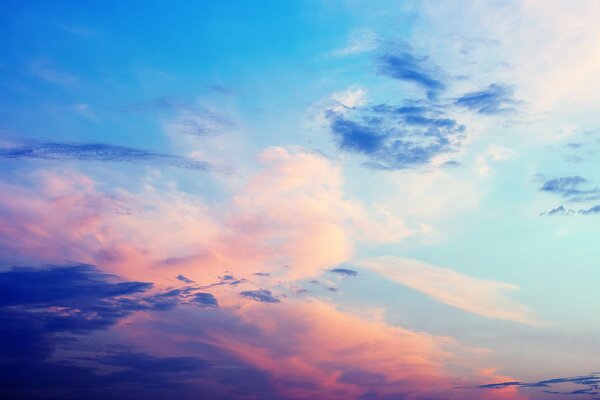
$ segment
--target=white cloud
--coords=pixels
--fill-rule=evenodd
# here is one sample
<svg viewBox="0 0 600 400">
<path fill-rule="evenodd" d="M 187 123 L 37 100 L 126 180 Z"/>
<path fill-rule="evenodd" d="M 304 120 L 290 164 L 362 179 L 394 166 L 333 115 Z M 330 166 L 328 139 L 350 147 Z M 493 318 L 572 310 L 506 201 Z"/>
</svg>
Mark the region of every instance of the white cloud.
<svg viewBox="0 0 600 400">
<path fill-rule="evenodd" d="M 518 289 L 516 285 L 498 281 L 481 279 L 462 274 L 450 269 L 434 266 L 417 260 L 398 257 L 381 257 L 361 261 L 353 264 L 378 273 L 388 279 L 422 292 L 441 302 L 474 314 L 490 318 L 516 322 L 539 327 L 542 323 L 534 317 L 528 307 L 508 297 L 507 294 Z"/>
<path fill-rule="evenodd" d="M 379 40 L 377 34 L 368 29 L 359 29 L 354 31 L 350 34 L 344 47 L 334 52 L 334 56 L 346 56 L 354 54 L 362 53 L 374 50 L 379 46 Z"/>
</svg>

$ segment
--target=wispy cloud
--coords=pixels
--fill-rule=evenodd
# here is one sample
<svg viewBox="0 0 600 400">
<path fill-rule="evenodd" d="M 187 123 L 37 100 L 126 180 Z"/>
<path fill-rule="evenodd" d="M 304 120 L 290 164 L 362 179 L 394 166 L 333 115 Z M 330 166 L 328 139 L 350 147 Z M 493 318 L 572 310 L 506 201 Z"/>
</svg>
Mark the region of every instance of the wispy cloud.
<svg viewBox="0 0 600 400">
<path fill-rule="evenodd" d="M 59 161 L 73 160 L 84 161 L 136 163 L 159 166 L 166 166 L 194 170 L 201 170 L 205 171 L 210 169 L 210 165 L 205 162 L 178 156 L 165 154 L 129 147 L 98 143 L 83 144 L 79 143 L 47 142 L 45 143 L 31 143 L 13 147 L 0 148 L 0 158 L 9 159 L 39 159 Z"/>
<path fill-rule="evenodd" d="M 533 389 L 543 389 L 543 393 L 566 395 L 576 395 L 581 394 L 596 395 L 600 395 L 600 374 L 596 373 L 590 373 L 592 374 L 582 376 L 559 378 L 550 379 L 527 383 L 527 382 L 514 381 L 486 384 L 477 386 L 477 388 L 484 389 L 500 389 L 508 387 L 513 387 Z M 567 383 L 585 387 L 583 389 L 567 390 L 559 390 L 561 384 L 565 384 Z M 554 389 L 555 386 L 559 386 L 559 389 Z"/>
<path fill-rule="evenodd" d="M 280 299 L 274 296 L 270 290 L 264 289 L 260 289 L 256 290 L 252 290 L 239 292 L 241 296 L 257 301 L 265 303 L 279 303 Z"/>
<path fill-rule="evenodd" d="M 333 268 L 335 269 L 330 269 L 329 272 L 345 276 L 356 276 L 358 275 L 358 271 L 350 269 L 344 268 Z"/>
<path fill-rule="evenodd" d="M 463 107 L 482 114 L 498 114 L 513 111 L 517 102 L 513 97 L 513 88 L 507 85 L 495 84 L 491 84 L 486 89 L 479 91 L 467 93 L 458 98 L 455 102 L 456 105 Z"/>
<path fill-rule="evenodd" d="M 413 83 L 425 90 L 429 99 L 435 99 L 446 87 L 438 70 L 432 66 L 430 60 L 426 57 L 419 57 L 414 55 L 407 51 L 396 53 L 388 53 L 378 57 L 377 60 L 378 72 L 391 78 Z"/>
<path fill-rule="evenodd" d="M 596 187 L 590 187 L 591 181 L 583 177 L 575 175 L 576 176 L 568 176 L 552 178 L 544 181 L 542 185 L 539 189 L 540 191 L 558 195 L 572 202 L 580 202 L 596 200 L 600 199 L 600 188 Z"/>
<path fill-rule="evenodd" d="M 549 211 L 540 213 L 540 216 L 559 216 L 579 214 L 580 215 L 600 215 L 600 205 L 596 205 L 589 208 L 584 208 L 576 210 L 572 209 L 567 209 L 562 205 Z"/>
<path fill-rule="evenodd" d="M 519 289 L 515 285 L 503 282 L 481 279 L 462 274 L 453 270 L 432 265 L 416 260 L 398 257 L 382 257 L 360 261 L 355 264 L 378 273 L 390 280 L 422 292 L 441 302 L 474 314 L 489 318 L 511 321 L 539 327 L 542 323 L 534 317 L 528 307 L 508 297 L 506 293 Z"/>
<path fill-rule="evenodd" d="M 338 50 L 334 51 L 333 55 L 340 57 L 363 53 L 374 50 L 380 45 L 380 40 L 375 32 L 367 29 L 359 29 L 354 31 L 350 34 L 344 47 Z"/>
</svg>

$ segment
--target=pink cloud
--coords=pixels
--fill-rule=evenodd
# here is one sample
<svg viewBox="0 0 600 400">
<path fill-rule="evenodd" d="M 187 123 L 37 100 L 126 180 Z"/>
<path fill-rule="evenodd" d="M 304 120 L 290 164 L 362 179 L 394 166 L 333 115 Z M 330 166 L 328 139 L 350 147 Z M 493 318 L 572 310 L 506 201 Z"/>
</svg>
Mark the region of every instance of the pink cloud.
<svg viewBox="0 0 600 400">
<path fill-rule="evenodd" d="M 234 307 L 207 311 L 188 308 L 181 308 L 166 315 L 154 314 L 138 315 L 119 327 L 119 334 L 130 343 L 143 346 L 147 349 L 162 354 L 177 354 L 202 357 L 214 366 L 243 365 L 267 377 L 268 385 L 283 399 L 348 399 L 371 393 L 375 398 L 432 399 L 464 399 L 467 393 L 477 396 L 477 391 L 457 388 L 493 381 L 505 381 L 512 378 L 497 374 L 495 369 L 483 366 L 482 352 L 462 346 L 452 339 L 390 326 L 381 321 L 362 318 L 339 310 L 330 304 L 315 300 L 310 301 L 288 300 L 277 304 L 249 303 L 241 308 Z M 486 399 L 525 399 L 512 388 L 486 391 Z M 214 371 L 213 380 L 219 380 L 219 371 Z M 234 390 L 226 385 L 219 390 Z M 238 398 L 254 398 L 250 395 Z"/>
</svg>

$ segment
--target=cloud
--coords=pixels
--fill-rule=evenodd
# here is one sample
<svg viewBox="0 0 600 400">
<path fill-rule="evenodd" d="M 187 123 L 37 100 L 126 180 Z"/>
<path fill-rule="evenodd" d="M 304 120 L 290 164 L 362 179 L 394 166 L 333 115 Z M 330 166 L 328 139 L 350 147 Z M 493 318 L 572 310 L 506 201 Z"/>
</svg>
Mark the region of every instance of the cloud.
<svg viewBox="0 0 600 400">
<path fill-rule="evenodd" d="M 342 57 L 357 54 L 368 52 L 376 49 L 379 45 L 380 41 L 376 33 L 368 29 L 359 29 L 352 32 L 347 39 L 346 45 L 342 48 L 333 52 L 334 56 Z"/>
<path fill-rule="evenodd" d="M 600 205 L 596 205 L 588 209 L 581 209 L 577 212 L 580 214 L 586 215 L 595 214 L 600 214 Z"/>
<path fill-rule="evenodd" d="M 548 393 L 566 395 L 585 394 L 596 395 L 600 394 L 600 375 L 595 373 L 582 376 L 561 378 L 557 378 L 528 383 L 524 382 L 516 381 L 503 382 L 487 384 L 476 386 L 481 389 L 491 389 L 495 390 L 510 387 L 526 388 L 531 389 L 544 388 L 543 392 Z M 545 388 L 552 388 L 556 386 L 562 387 L 559 385 L 568 383 L 587 387 L 585 389 L 569 390 L 549 390 Z"/>
<path fill-rule="evenodd" d="M 328 270 L 329 272 L 341 275 L 348 276 L 356 276 L 358 275 L 358 271 L 353 270 L 344 268 L 336 268 Z"/>
<path fill-rule="evenodd" d="M 145 282 L 123 281 L 92 266 L 79 264 L 66 266 L 16 267 L 0 272 L 0 369 L 4 372 L 0 377 L 0 395 L 13 399 L 52 398 L 59 391 L 61 398 L 145 398 L 149 399 L 162 398 L 165 390 L 175 394 L 182 390 L 191 378 L 197 379 L 209 365 L 199 357 L 155 356 L 139 351 L 127 351 L 122 345 L 114 346 L 108 336 L 96 336 L 130 317 L 139 311 L 156 312 L 165 308 L 156 305 L 159 297 L 175 297 L 179 291 L 146 295 L 153 285 Z"/>
<path fill-rule="evenodd" d="M 181 134 L 206 138 L 204 137 L 218 136 L 226 134 L 236 130 L 237 126 L 233 120 L 220 112 L 204 107 L 195 107 L 192 109 L 184 109 L 180 111 L 178 117 L 167 123 L 166 128 L 167 130 Z"/>
<path fill-rule="evenodd" d="M 581 209 L 577 210 L 571 209 L 567 209 L 562 205 L 549 211 L 540 213 L 540 216 L 545 216 L 545 215 L 549 216 L 572 215 L 576 214 L 583 215 L 593 215 L 600 214 L 600 205 L 596 205 L 586 209 Z"/>
<path fill-rule="evenodd" d="M 64 266 L 51 266 L 44 268 L 16 267 L 0 273 L 0 307 L 20 305 L 51 307 L 72 307 L 80 309 L 87 306 L 95 310 L 96 305 L 101 306 L 104 299 L 133 294 L 145 291 L 152 288 L 152 284 L 143 282 L 111 282 L 115 276 L 100 272 L 95 267 L 87 265 Z M 119 306 L 119 303 L 111 303 L 110 306 Z"/>
<path fill-rule="evenodd" d="M 193 280 L 191 280 L 180 274 L 180 275 L 177 276 L 176 279 L 188 284 L 195 283 Z"/>
<path fill-rule="evenodd" d="M 236 386 L 245 384 L 242 376 L 251 371 L 262 371 L 264 382 L 258 387 L 230 397 L 251 398 L 305 399 L 309 398 L 340 399 L 358 398 L 367 393 L 374 393 L 377 399 L 403 398 L 453 400 L 464 398 L 463 393 L 451 389 L 467 382 L 461 377 L 452 375 L 445 366 L 447 362 L 461 363 L 461 371 L 472 371 L 479 368 L 479 363 L 461 356 L 470 350 L 449 339 L 387 325 L 383 321 L 360 318 L 321 301 L 289 299 L 276 307 L 260 302 L 250 302 L 243 307 L 222 308 L 205 313 L 194 313 L 181 307 L 165 316 L 152 314 L 147 318 L 139 318 L 134 321 L 135 331 L 130 340 L 150 346 L 165 345 L 165 350 L 178 349 L 190 357 L 200 353 L 209 365 L 226 365 L 231 367 L 209 370 L 204 374 L 211 374 L 212 379 L 222 381 L 222 373 L 235 366 L 246 365 L 227 380 L 227 387 L 214 390 L 235 390 Z M 490 393 L 490 399 L 509 398 L 500 390 Z M 276 394 L 259 396 L 259 390 L 272 389 Z M 126 335 L 127 326 L 119 328 Z"/>
<path fill-rule="evenodd" d="M 58 69 L 47 59 L 40 59 L 29 63 L 29 72 L 35 76 L 51 84 L 68 87 L 75 84 L 80 80 L 75 75 Z"/>
<path fill-rule="evenodd" d="M 204 162 L 177 156 L 164 154 L 128 147 L 97 143 L 86 144 L 51 142 L 45 143 L 32 143 L 16 147 L 0 148 L 0 158 L 9 159 L 38 159 L 59 161 L 74 160 L 82 161 L 115 162 L 137 163 L 158 166 L 164 166 L 205 171 L 210 169 L 209 164 Z"/>
<path fill-rule="evenodd" d="M 203 305 L 213 307 L 218 307 L 218 303 L 215 297 L 215 296 L 210 293 L 195 293 L 192 302 Z"/>
<path fill-rule="evenodd" d="M 562 205 L 549 211 L 548 211 L 540 213 L 540 216 L 546 215 L 550 216 L 565 215 L 570 215 L 574 213 L 575 213 L 575 211 L 571 209 L 567 209 Z"/>
<path fill-rule="evenodd" d="M 239 292 L 241 296 L 257 301 L 267 303 L 279 303 L 280 299 L 274 296 L 270 290 L 263 289 L 253 290 Z"/>
<path fill-rule="evenodd" d="M 463 107 L 481 114 L 497 114 L 509 112 L 514 110 L 513 106 L 517 103 L 513 98 L 513 88 L 509 86 L 497 84 L 491 84 L 485 89 L 480 91 L 468 93 L 461 96 L 455 101 L 456 105 Z"/>
<path fill-rule="evenodd" d="M 366 156 L 368 160 L 364 165 L 375 169 L 402 169 L 430 165 L 436 157 L 458 151 L 461 147 L 461 140 L 464 136 L 465 127 L 453 119 L 445 117 L 439 107 L 423 104 L 396 107 L 384 104 L 374 106 L 358 107 L 344 113 L 338 113 L 331 109 L 327 116 L 330 124 L 330 130 L 341 150 Z"/>
<path fill-rule="evenodd" d="M 567 176 L 563 177 L 559 177 L 546 180 L 539 189 L 540 191 L 555 194 L 568 199 L 569 201 L 576 202 L 582 202 L 600 199 L 600 188 L 597 187 L 589 188 L 582 187 L 590 184 L 590 181 L 580 176 Z"/>
<path fill-rule="evenodd" d="M 438 94 L 443 91 L 446 87 L 441 78 L 439 73 L 432 67 L 428 65 L 429 61 L 427 57 L 418 57 L 408 52 L 402 52 L 398 53 L 390 53 L 377 57 L 377 64 L 379 73 L 394 79 L 410 82 L 415 84 L 425 90 L 428 98 L 433 99 L 437 98 Z"/>
<path fill-rule="evenodd" d="M 509 298 L 505 293 L 519 289 L 514 285 L 502 282 L 471 277 L 449 269 L 430 265 L 417 260 L 398 257 L 381 257 L 355 262 L 355 264 L 380 274 L 390 280 L 422 292 L 441 302 L 474 314 L 489 318 L 497 319 L 521 323 L 533 326 L 540 326 L 542 323 L 534 317 L 528 308 L 516 301 Z"/>
</svg>

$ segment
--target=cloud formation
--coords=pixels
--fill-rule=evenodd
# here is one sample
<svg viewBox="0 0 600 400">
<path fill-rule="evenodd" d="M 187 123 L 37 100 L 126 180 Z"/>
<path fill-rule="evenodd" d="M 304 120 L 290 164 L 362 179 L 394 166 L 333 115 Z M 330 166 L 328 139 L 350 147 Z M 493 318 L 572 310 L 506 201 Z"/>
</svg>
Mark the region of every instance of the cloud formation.
<svg viewBox="0 0 600 400">
<path fill-rule="evenodd" d="M 517 102 L 513 98 L 513 89 L 509 86 L 497 84 L 491 84 L 486 89 L 479 91 L 467 93 L 456 99 L 455 104 L 457 105 L 482 114 L 498 114 L 513 111 Z"/>
<path fill-rule="evenodd" d="M 446 87 L 441 78 L 439 73 L 436 69 L 429 65 L 430 63 L 427 57 L 418 57 L 406 51 L 404 52 L 385 54 L 377 58 L 377 65 L 379 73 L 394 79 L 410 82 L 425 90 L 426 94 L 429 99 L 435 99 Z"/>
<path fill-rule="evenodd" d="M 558 177 L 545 180 L 539 190 L 543 192 L 551 193 L 562 197 L 572 202 L 580 202 L 591 201 L 600 199 L 600 188 L 596 187 L 590 187 L 591 181 L 583 177 L 576 175 L 570 176 Z"/>
<path fill-rule="evenodd" d="M 508 297 L 506 293 L 519 289 L 515 285 L 497 281 L 474 278 L 449 269 L 430 265 L 417 260 L 398 257 L 380 257 L 360 261 L 355 264 L 375 272 L 390 280 L 422 292 L 444 303 L 471 313 L 485 317 L 521 323 L 533 326 L 539 326 L 543 324 L 533 316 L 531 311 L 524 305 Z"/>
<path fill-rule="evenodd" d="M 373 106 L 355 107 L 343 113 L 338 113 L 332 110 L 328 114 L 330 129 L 341 150 L 366 156 L 368 160 L 364 165 L 376 169 L 404 169 L 430 165 L 436 157 L 458 151 L 461 147 L 461 141 L 464 137 L 465 127 L 455 120 L 445 116 L 441 108 L 424 103 L 418 103 L 401 106 L 394 106 L 383 104 Z"/>
<path fill-rule="evenodd" d="M 543 393 L 563 395 L 571 396 L 584 394 L 591 395 L 600 395 L 600 374 L 593 373 L 588 375 L 572 377 L 557 378 L 526 383 L 526 382 L 513 381 L 487 384 L 476 386 L 481 389 L 503 389 L 509 387 L 525 388 L 534 393 L 531 389 L 535 389 L 542 390 Z M 580 389 L 561 390 L 561 384 L 572 384 L 585 387 Z"/>
<path fill-rule="evenodd" d="M 205 171 L 210 169 L 209 163 L 177 156 L 164 154 L 128 147 L 99 143 L 81 144 L 75 143 L 47 142 L 45 143 L 34 143 L 13 147 L 0 148 L 0 158 L 15 160 L 22 159 L 37 159 L 59 161 L 75 160 L 80 161 L 114 162 L 137 163 L 160 167 L 174 167 L 193 170 Z"/>
</svg>

